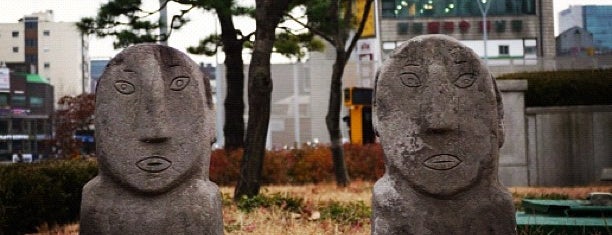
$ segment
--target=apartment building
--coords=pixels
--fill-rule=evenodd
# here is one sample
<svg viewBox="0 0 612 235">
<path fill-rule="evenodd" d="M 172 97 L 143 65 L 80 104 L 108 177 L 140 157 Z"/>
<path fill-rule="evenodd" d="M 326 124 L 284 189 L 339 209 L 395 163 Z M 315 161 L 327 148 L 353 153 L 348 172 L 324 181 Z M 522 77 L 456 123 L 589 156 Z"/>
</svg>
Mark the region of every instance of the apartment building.
<svg viewBox="0 0 612 235">
<path fill-rule="evenodd" d="M 81 34 L 78 30 L 74 22 L 54 22 L 52 10 L 27 15 L 13 23 L 0 23 L 0 60 L 9 63 L 25 63 L 30 73 L 40 75 L 46 78 L 54 88 L 54 105 L 62 97 L 68 95 L 73 96 L 90 91 L 88 47 L 88 37 Z"/>
</svg>

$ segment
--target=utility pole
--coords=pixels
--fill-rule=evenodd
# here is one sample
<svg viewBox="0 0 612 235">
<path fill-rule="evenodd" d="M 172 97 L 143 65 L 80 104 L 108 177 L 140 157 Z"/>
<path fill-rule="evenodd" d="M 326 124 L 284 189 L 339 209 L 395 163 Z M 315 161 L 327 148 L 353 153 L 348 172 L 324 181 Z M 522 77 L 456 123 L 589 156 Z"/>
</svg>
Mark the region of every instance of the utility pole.
<svg viewBox="0 0 612 235">
<path fill-rule="evenodd" d="M 160 6 L 160 16 L 159 23 L 160 29 L 159 27 L 160 36 L 163 34 L 166 40 L 160 41 L 160 44 L 163 45 L 167 46 L 168 44 L 168 33 L 167 14 L 167 3 L 165 3 L 169 0 L 159 0 Z"/>
<path fill-rule="evenodd" d="M 487 35 L 487 26 L 488 26 L 486 18 L 490 5 L 493 0 L 476 0 L 478 4 L 480 10 L 482 14 L 483 20 L 482 24 L 483 30 L 484 53 L 485 64 L 488 65 L 487 41 L 488 40 Z"/>
</svg>

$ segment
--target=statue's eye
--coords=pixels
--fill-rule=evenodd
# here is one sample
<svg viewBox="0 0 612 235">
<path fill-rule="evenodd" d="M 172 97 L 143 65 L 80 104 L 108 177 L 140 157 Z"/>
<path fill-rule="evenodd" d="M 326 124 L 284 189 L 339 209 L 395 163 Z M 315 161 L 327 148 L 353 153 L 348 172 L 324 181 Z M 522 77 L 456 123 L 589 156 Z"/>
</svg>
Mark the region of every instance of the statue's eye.
<svg viewBox="0 0 612 235">
<path fill-rule="evenodd" d="M 173 79 L 170 85 L 170 89 L 174 91 L 180 91 L 184 89 L 188 84 L 190 80 L 190 78 L 188 77 L 177 77 Z"/>
<path fill-rule="evenodd" d="M 135 92 L 135 86 L 132 84 L 126 81 L 121 80 L 115 82 L 114 86 L 117 91 L 123 94 L 131 94 Z"/>
<path fill-rule="evenodd" d="M 404 73 L 400 74 L 400 78 L 403 85 L 410 87 L 417 87 L 421 86 L 421 81 L 415 73 L 407 72 L 408 73 Z"/>
<path fill-rule="evenodd" d="M 460 75 L 454 83 L 455 86 L 462 88 L 466 88 L 472 85 L 476 79 L 473 73 L 467 73 L 465 74 Z"/>
</svg>

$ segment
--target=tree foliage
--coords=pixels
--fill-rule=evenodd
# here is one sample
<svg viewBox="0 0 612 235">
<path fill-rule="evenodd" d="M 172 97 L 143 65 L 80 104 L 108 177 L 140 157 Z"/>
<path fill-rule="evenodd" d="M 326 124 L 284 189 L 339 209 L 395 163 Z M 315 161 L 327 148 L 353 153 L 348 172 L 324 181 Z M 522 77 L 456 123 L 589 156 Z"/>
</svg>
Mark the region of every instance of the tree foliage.
<svg viewBox="0 0 612 235">
<path fill-rule="evenodd" d="M 54 123 L 55 136 L 53 142 L 57 152 L 60 157 L 65 157 L 74 158 L 80 154 L 81 143 L 74 138 L 75 132 L 78 130 L 92 130 L 95 106 L 95 96 L 91 94 L 82 94 L 75 97 L 69 96 L 62 97 L 58 102 L 60 108 L 55 112 Z"/>
<path fill-rule="evenodd" d="M 170 22 L 170 31 L 167 33 L 157 33 L 161 26 L 159 18 L 155 21 L 151 21 L 154 15 L 164 8 L 172 0 L 164 1 L 156 11 L 146 11 L 141 8 L 142 0 L 114 0 L 101 5 L 96 17 L 87 17 L 83 18 L 77 23 L 77 27 L 83 34 L 94 34 L 100 37 L 113 36 L 117 39 L 113 44 L 115 48 L 121 48 L 138 43 L 167 41 L 173 30 L 181 28 L 189 20 L 184 16 L 193 9 L 199 6 L 198 1 L 173 1 L 176 2 L 191 2 L 192 5 L 187 9 L 180 11 L 180 14 L 173 16 Z"/>
</svg>

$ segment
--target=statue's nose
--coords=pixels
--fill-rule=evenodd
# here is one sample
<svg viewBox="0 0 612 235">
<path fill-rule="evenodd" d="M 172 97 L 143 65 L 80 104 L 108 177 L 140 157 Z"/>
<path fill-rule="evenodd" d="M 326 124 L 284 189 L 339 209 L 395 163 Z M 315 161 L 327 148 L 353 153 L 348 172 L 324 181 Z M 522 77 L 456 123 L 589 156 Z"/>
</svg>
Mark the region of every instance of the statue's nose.
<svg viewBox="0 0 612 235">
<path fill-rule="evenodd" d="M 445 78 L 444 69 L 442 68 L 432 68 L 429 74 L 435 76 L 439 79 L 430 79 L 430 85 L 426 88 L 429 98 L 425 99 L 425 103 L 421 105 L 421 114 L 424 121 L 424 131 L 432 133 L 444 133 L 457 130 L 458 121 L 456 112 L 458 108 L 456 102 L 458 98 L 449 80 Z"/>
<path fill-rule="evenodd" d="M 141 94 L 139 109 L 136 116 L 136 124 L 139 142 L 140 141 L 147 143 L 161 143 L 167 141 L 170 137 L 167 127 L 168 111 L 166 105 L 163 80 L 161 79 L 155 79 L 148 85 L 150 85 L 149 89 Z"/>
</svg>

